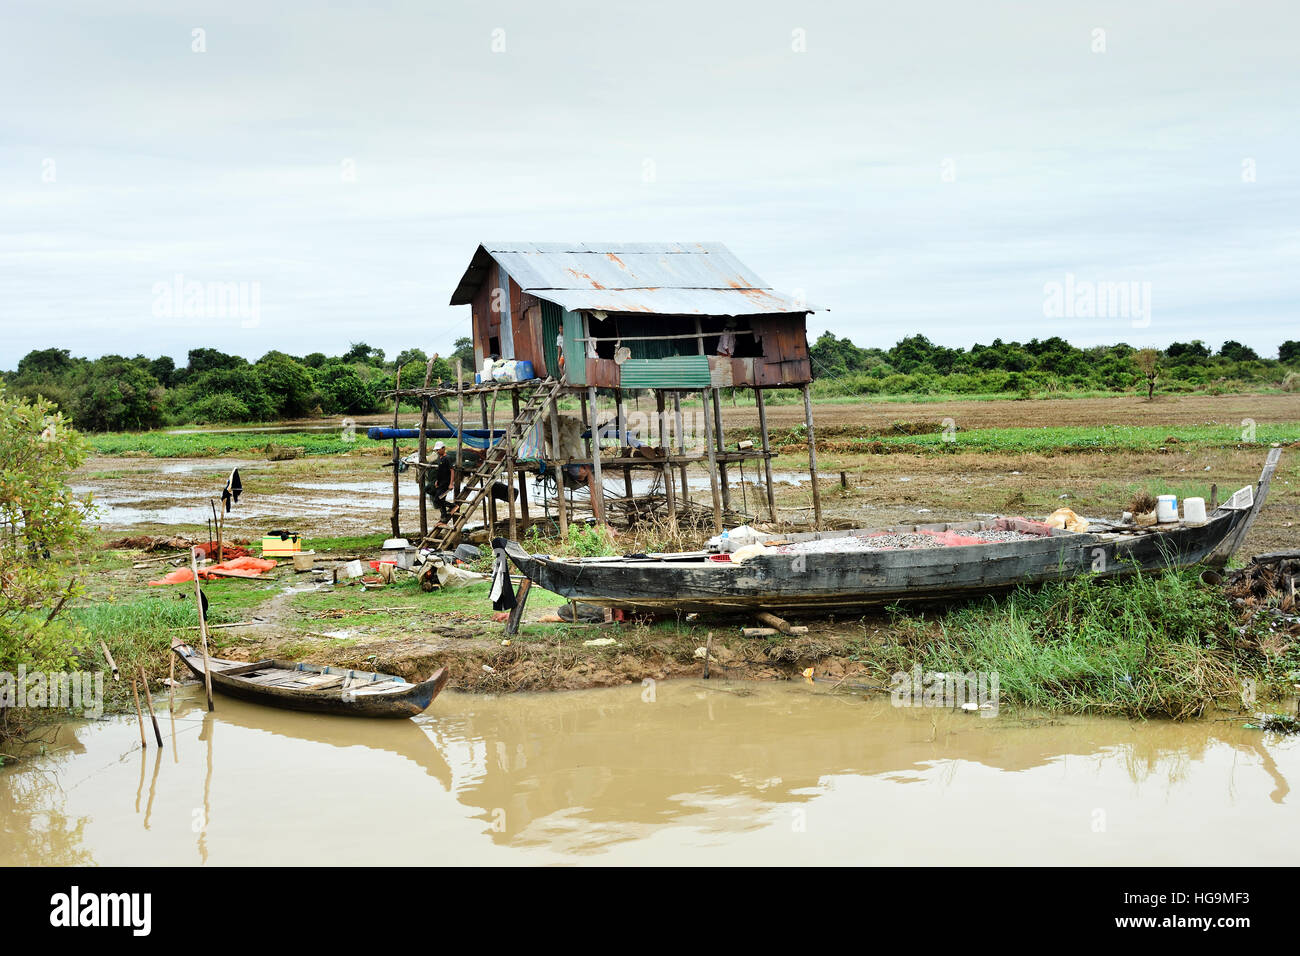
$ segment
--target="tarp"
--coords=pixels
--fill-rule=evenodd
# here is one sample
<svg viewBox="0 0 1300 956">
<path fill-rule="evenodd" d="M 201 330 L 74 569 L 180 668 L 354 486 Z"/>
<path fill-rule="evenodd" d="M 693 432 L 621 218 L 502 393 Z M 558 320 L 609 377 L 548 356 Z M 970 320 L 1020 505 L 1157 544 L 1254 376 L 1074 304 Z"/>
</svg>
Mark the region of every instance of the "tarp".
<svg viewBox="0 0 1300 956">
<path fill-rule="evenodd" d="M 200 568 L 198 573 L 201 579 L 208 580 L 218 577 L 256 577 L 267 571 L 274 569 L 278 565 L 275 561 L 250 557 L 237 558 Z M 195 579 L 190 568 L 182 567 L 174 570 L 161 579 L 148 582 L 152 586 L 191 582 Z"/>
</svg>

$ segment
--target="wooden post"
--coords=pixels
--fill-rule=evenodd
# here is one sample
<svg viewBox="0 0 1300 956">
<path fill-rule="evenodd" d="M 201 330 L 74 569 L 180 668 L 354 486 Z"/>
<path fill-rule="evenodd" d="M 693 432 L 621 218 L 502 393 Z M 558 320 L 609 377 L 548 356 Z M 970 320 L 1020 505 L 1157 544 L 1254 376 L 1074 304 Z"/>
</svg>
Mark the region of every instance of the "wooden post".
<svg viewBox="0 0 1300 956">
<path fill-rule="evenodd" d="M 142 749 L 147 749 L 147 741 L 138 691 L 136 681 L 136 677 L 132 675 L 131 680 L 131 684 L 135 706 L 138 718 Z M 142 776 L 143 774 L 143 765 L 142 767 Z"/>
<path fill-rule="evenodd" d="M 508 536 L 511 541 L 517 540 L 517 534 L 516 511 L 514 495 L 515 491 L 515 449 L 511 443 L 511 434 L 514 430 L 513 423 L 508 427 L 505 441 L 507 509 L 508 513 Z"/>
<path fill-rule="evenodd" d="M 111 670 L 114 681 L 120 680 L 120 674 L 119 669 L 112 655 L 105 642 L 101 639 L 100 644 L 107 663 Z"/>
<path fill-rule="evenodd" d="M 461 490 L 462 470 L 462 451 L 464 443 L 463 435 L 464 425 L 464 411 L 462 369 L 463 361 L 460 357 L 456 359 L 456 379 L 458 412 L 456 462 L 455 470 L 456 474 L 454 484 L 454 498 L 458 498 Z"/>
<path fill-rule="evenodd" d="M 559 463 L 561 459 L 561 452 L 557 400 L 553 399 L 550 404 L 549 411 L 552 450 L 550 465 L 555 471 L 557 495 L 557 507 L 559 518 L 559 528 L 561 536 L 567 539 L 568 531 L 568 524 L 567 503 L 564 490 L 564 466 Z"/>
<path fill-rule="evenodd" d="M 489 541 L 496 536 L 496 527 L 499 522 L 499 513 L 492 490 L 492 482 L 485 478 L 484 483 L 487 489 L 487 499 L 489 510 Z M 496 447 L 495 424 L 495 409 L 500 389 L 493 388 L 488 424 L 489 444 L 485 457 Z M 503 442 L 505 456 L 509 454 L 508 428 L 507 433 Z"/>
<path fill-rule="evenodd" d="M 428 421 L 429 401 L 427 397 L 421 397 L 421 418 L 418 451 L 418 459 L 420 466 L 417 470 L 417 484 L 419 491 L 419 515 L 421 540 L 428 535 L 427 508 L 427 497 L 425 491 L 427 469 L 423 467 L 427 460 L 427 441 L 426 434 Z"/>
<path fill-rule="evenodd" d="M 481 417 L 487 436 L 487 444 L 483 451 L 483 462 L 491 454 L 495 437 L 490 422 L 486 391 L 479 392 Z M 484 525 L 488 532 L 489 542 L 495 533 L 494 525 L 495 509 L 489 489 L 483 497 L 483 517 Z"/>
<path fill-rule="evenodd" d="M 169 653 L 169 682 L 168 686 L 169 692 L 169 712 L 174 713 L 174 698 L 175 676 L 175 652 Z"/>
<path fill-rule="evenodd" d="M 818 471 L 816 453 L 814 427 L 810 389 L 810 385 L 804 384 L 802 388 L 805 410 L 812 490 L 814 510 L 814 529 L 821 530 L 822 524 L 822 518 L 820 494 L 818 484 Z"/>
<path fill-rule="evenodd" d="M 580 431 L 586 431 L 590 432 L 592 428 L 592 422 L 588 414 L 588 397 L 584 394 L 580 394 L 581 410 Z M 589 437 L 583 439 L 585 449 L 588 460 L 592 457 L 591 453 L 592 439 Z"/>
<path fill-rule="evenodd" d="M 715 387 L 710 390 L 712 399 L 716 441 L 718 454 L 723 456 L 726 452 L 724 432 L 722 424 L 721 411 L 720 389 Z M 724 510 L 728 512 L 732 511 L 728 475 L 728 469 L 725 462 L 720 462 L 718 466 L 722 502 Z"/>
<path fill-rule="evenodd" d="M 520 519 L 526 528 L 529 523 L 529 504 L 527 490 L 527 475 L 524 469 L 518 469 L 518 484 L 520 508 Z M 517 390 L 511 390 L 513 416 L 516 420 L 519 416 L 519 399 Z M 522 433 L 520 437 L 521 445 L 523 438 Z M 539 437 L 541 432 L 539 425 Z"/>
<path fill-rule="evenodd" d="M 513 637 L 517 633 L 524 611 L 525 606 L 532 584 L 531 580 L 525 577 L 521 581 L 516 597 L 516 604 L 509 614 L 505 631 L 507 637 Z"/>
<path fill-rule="evenodd" d="M 161 750 L 163 746 L 163 741 L 160 728 L 152 704 L 151 693 L 148 687 L 147 678 L 143 666 L 139 666 L 139 670 L 145 696 L 146 703 L 155 733 L 157 744 Z"/>
<path fill-rule="evenodd" d="M 755 391 L 761 437 L 761 445 L 764 456 L 764 463 L 766 490 L 770 519 L 774 524 L 777 520 L 776 509 L 774 495 L 769 438 L 766 416 L 764 395 L 762 388 L 756 388 Z"/>
<path fill-rule="evenodd" d="M 703 673 L 703 679 L 709 679 L 709 668 L 713 636 L 713 632 L 708 632 L 706 640 Z"/>
<path fill-rule="evenodd" d="M 684 456 L 686 451 L 683 413 L 681 407 L 679 392 L 674 391 L 672 397 L 678 444 L 678 454 Z M 686 462 L 682 462 L 680 466 L 681 492 L 682 499 L 689 509 L 691 501 Z"/>
<path fill-rule="evenodd" d="M 665 486 L 669 521 L 676 526 L 677 513 L 673 471 L 667 460 L 672 455 L 671 440 L 668 434 L 665 396 L 662 390 L 656 389 L 655 393 L 659 435 L 659 448 L 665 459 L 665 463 L 662 469 L 662 474 Z"/>
<path fill-rule="evenodd" d="M 603 493 L 603 480 L 601 463 L 600 438 L 597 423 L 598 415 L 596 390 L 594 386 L 588 386 L 588 395 L 591 419 L 592 481 L 592 507 L 597 523 L 602 526 L 606 524 Z"/>
<path fill-rule="evenodd" d="M 398 440 L 395 436 L 392 441 L 392 505 L 391 520 L 392 534 L 394 538 L 400 537 L 399 498 L 399 476 L 398 472 L 399 460 Z M 395 389 L 396 390 L 393 423 L 394 430 L 398 425 L 398 418 L 400 406 L 400 385 L 402 368 L 398 367 L 396 376 Z"/>
<path fill-rule="evenodd" d="M 718 481 L 717 462 L 709 412 L 709 389 L 701 391 L 707 462 L 712 497 L 714 528 L 715 534 L 721 534 L 723 528 L 721 500 Z"/>
<path fill-rule="evenodd" d="M 204 676 L 208 710 L 213 712 L 214 708 L 212 692 L 206 621 L 195 552 L 191 548 L 191 561 L 195 587 L 196 603 L 204 665 Z"/>
</svg>

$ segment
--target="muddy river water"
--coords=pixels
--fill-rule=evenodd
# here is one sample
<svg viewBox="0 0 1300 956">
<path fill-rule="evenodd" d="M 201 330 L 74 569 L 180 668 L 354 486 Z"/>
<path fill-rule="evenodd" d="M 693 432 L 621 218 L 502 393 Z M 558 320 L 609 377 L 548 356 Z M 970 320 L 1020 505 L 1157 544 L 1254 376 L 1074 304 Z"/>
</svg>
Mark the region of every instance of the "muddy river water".
<svg viewBox="0 0 1300 956">
<path fill-rule="evenodd" d="M 1233 720 L 1179 724 L 1076 718 L 977 717 L 949 711 L 893 708 L 888 699 L 833 693 L 819 685 L 684 680 L 603 690 L 494 697 L 447 693 L 416 721 L 369 721 L 288 713 L 220 697 L 209 715 L 192 687 L 179 694 L 174 722 L 159 699 L 165 748 L 142 751 L 134 717 L 67 724 L 43 756 L 0 770 L 0 864 L 517 864 L 540 863 L 1209 864 L 1292 863 L 1300 831 L 1291 784 L 1300 780 L 1300 741 L 1268 737 Z"/>
</svg>

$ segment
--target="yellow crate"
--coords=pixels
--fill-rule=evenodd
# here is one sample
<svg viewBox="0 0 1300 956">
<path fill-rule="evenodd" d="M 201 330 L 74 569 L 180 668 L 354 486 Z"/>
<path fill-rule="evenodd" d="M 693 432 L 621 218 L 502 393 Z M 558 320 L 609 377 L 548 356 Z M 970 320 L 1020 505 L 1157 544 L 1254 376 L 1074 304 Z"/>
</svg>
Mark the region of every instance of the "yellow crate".
<svg viewBox="0 0 1300 956">
<path fill-rule="evenodd" d="M 267 535 L 262 538 L 261 547 L 263 557 L 289 557 L 302 552 L 301 540 L 297 534 L 287 538 L 282 538 L 278 535 Z"/>
</svg>

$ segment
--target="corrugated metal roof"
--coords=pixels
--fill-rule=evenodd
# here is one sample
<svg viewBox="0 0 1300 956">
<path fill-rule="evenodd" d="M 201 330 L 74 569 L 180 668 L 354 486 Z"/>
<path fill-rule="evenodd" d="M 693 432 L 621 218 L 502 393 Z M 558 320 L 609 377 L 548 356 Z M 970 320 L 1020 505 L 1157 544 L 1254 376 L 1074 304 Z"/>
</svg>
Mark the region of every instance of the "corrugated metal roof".
<svg viewBox="0 0 1300 956">
<path fill-rule="evenodd" d="M 492 262 L 499 264 L 527 292 L 568 309 L 667 314 L 734 315 L 812 312 L 813 307 L 776 292 L 743 264 L 721 243 L 542 243 L 498 242 L 481 244 L 451 299 L 451 305 L 467 304 L 489 275 Z"/>
</svg>

